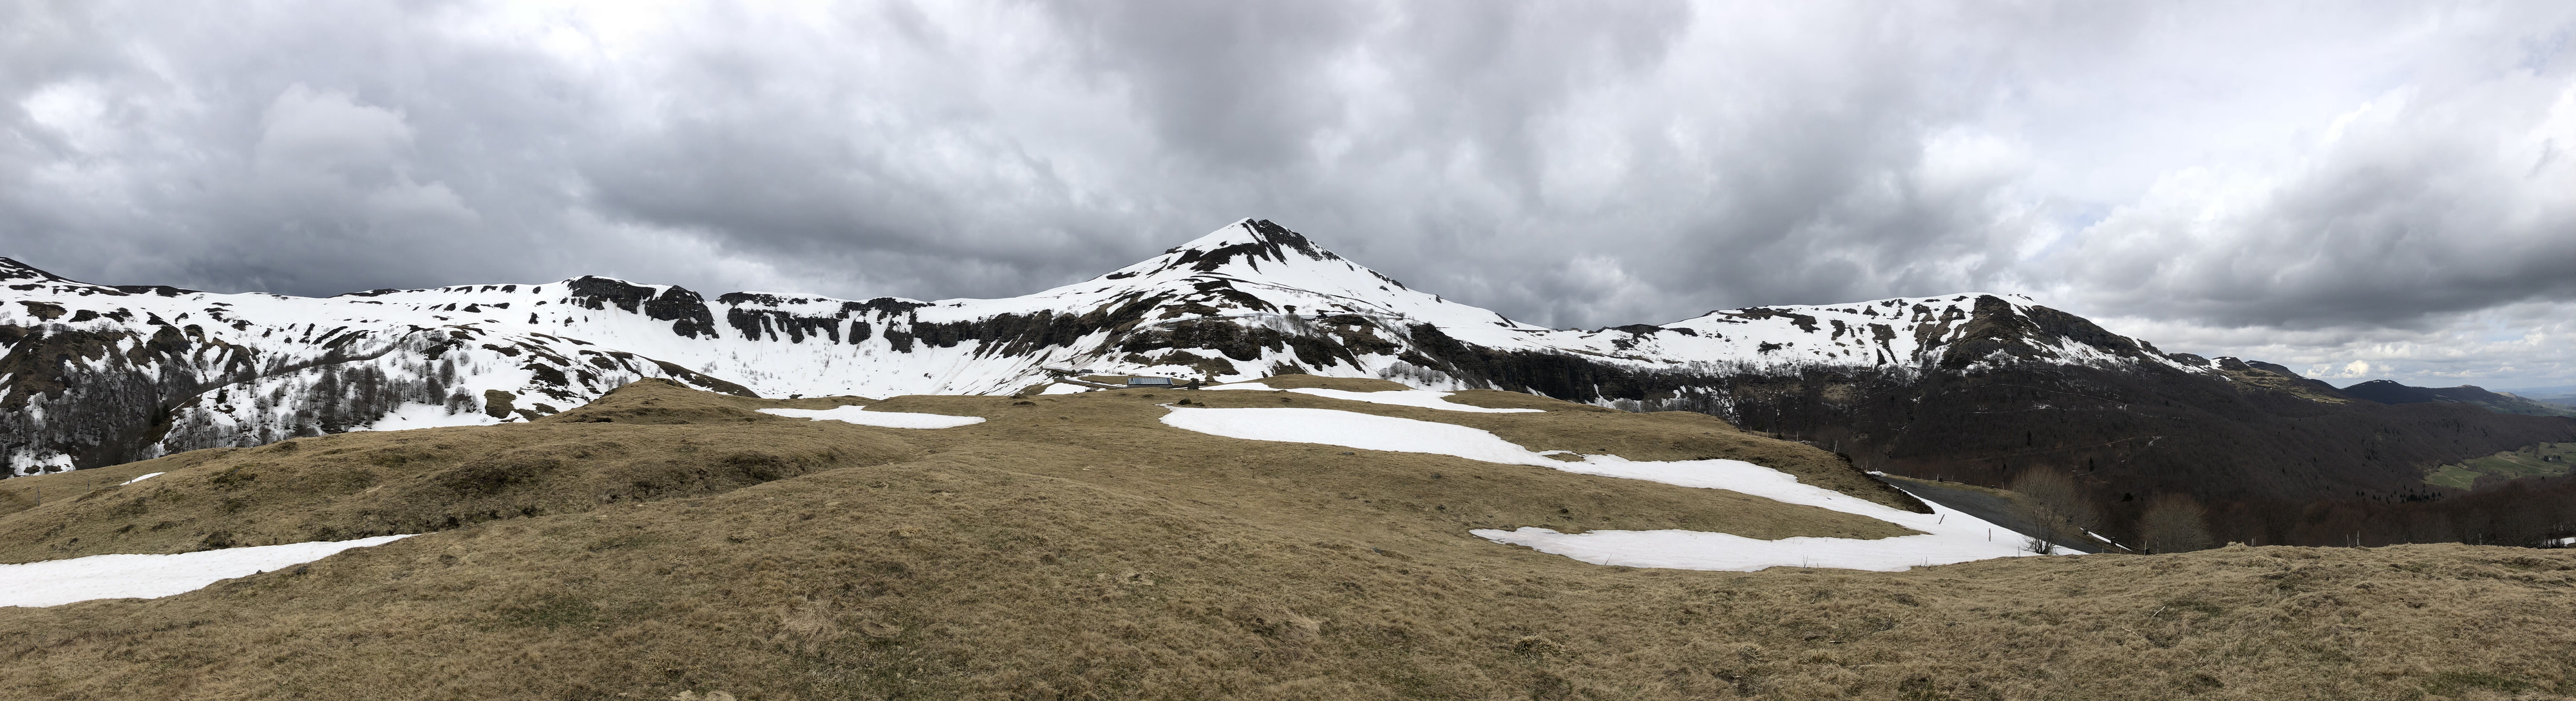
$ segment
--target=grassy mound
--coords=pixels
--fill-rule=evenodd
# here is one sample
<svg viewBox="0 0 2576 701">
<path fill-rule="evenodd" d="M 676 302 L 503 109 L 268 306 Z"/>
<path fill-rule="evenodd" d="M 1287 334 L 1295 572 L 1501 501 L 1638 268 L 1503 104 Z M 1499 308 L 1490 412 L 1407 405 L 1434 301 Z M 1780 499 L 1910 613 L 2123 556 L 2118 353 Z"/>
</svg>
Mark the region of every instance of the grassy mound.
<svg viewBox="0 0 2576 701">
<path fill-rule="evenodd" d="M 561 466 L 515 469 L 482 499 L 549 504 L 162 599 L 0 610 L 0 694 L 10 698 L 651 698 L 720 691 L 745 699 L 1008 698 L 2177 698 L 2419 698 L 2568 692 L 2576 555 L 2447 545 L 2353 550 L 2239 547 L 2174 556 L 2027 558 L 1878 573 L 1783 568 L 1747 574 L 1600 567 L 1466 536 L 1471 527 L 1695 528 L 1755 536 L 1882 535 L 1842 514 L 1702 490 L 1420 455 L 1226 439 L 1173 430 L 1154 420 L 1176 393 L 1106 392 L 1033 398 L 897 397 L 872 409 L 987 416 L 986 424 L 914 432 L 772 417 L 750 409 L 790 404 L 640 384 L 536 425 L 305 438 L 292 450 L 205 451 L 115 470 L 170 473 L 90 499 L 48 495 L 45 505 L 0 517 L 0 532 L 39 535 L 31 553 L 90 551 L 63 541 L 73 530 L 149 521 L 274 485 L 327 484 L 333 470 L 369 469 L 377 486 L 258 497 L 238 511 L 200 510 L 166 531 L 316 520 L 323 514 L 432 513 L 461 492 L 433 478 L 493 456 L 546 453 Z M 1571 410 L 1541 414 L 1446 414 L 1441 420 L 1598 421 L 1563 429 L 1495 423 L 1600 449 L 1691 451 L 1721 435 L 1669 417 Z M 632 472 L 714 466 L 733 454 L 771 454 L 800 466 L 792 475 L 730 476 L 604 501 Z M 1193 392 L 1192 402 L 1431 412 L 1260 392 Z M 100 508 L 161 480 L 185 497 L 125 521 Z M 365 455 L 444 445 L 438 458 L 379 467 Z M 262 476 L 228 490 L 212 480 L 237 468 Z"/>
<path fill-rule="evenodd" d="M 689 390 L 662 381 L 632 384 L 592 405 L 533 423 L 391 432 L 361 432 L 285 441 L 257 448 L 205 450 L 96 470 L 0 481 L 20 510 L 0 519 L 0 562 L 21 562 L 108 553 L 163 553 L 447 530 L 485 521 L 584 512 L 601 506 L 713 493 L 832 468 L 910 459 L 924 451 L 895 432 L 858 430 L 846 424 L 784 420 L 751 410 L 759 406 L 796 404 L 833 405 L 816 401 L 771 402 Z M 124 481 L 150 473 L 167 473 L 129 484 Z"/>
</svg>

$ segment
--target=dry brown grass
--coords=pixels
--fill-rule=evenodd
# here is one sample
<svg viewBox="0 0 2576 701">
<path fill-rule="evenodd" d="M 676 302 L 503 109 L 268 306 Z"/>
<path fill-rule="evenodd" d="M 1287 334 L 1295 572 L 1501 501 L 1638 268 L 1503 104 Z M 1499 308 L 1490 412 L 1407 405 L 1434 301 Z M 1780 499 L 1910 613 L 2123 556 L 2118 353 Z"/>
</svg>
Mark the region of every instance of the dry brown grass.
<svg viewBox="0 0 2576 701">
<path fill-rule="evenodd" d="M 847 424 L 781 419 L 749 410 L 764 405 L 837 406 L 833 402 L 751 400 L 646 382 L 584 408 L 529 424 L 342 434 L 282 442 L 257 448 L 204 450 L 97 470 L 0 481 L 26 508 L 0 519 L 0 562 L 20 562 L 107 553 L 165 553 L 445 530 L 484 521 L 586 511 L 603 505 L 714 493 L 825 469 L 910 459 L 924 451 L 891 431 L 852 431 Z M 122 487 L 126 479 L 155 472 L 168 473 Z"/>
<path fill-rule="evenodd" d="M 861 698 L 1411 698 L 2376 699 L 2528 697 L 2576 691 L 2566 652 L 2576 648 L 2576 554 L 2445 545 L 2356 550 L 2239 547 L 2181 555 L 2012 559 L 1885 573 L 1787 569 L 1745 574 L 1600 567 L 1471 538 L 1463 530 L 1476 521 L 1546 525 L 1550 516 L 1642 528 L 1665 519 L 1727 520 L 1725 494 L 1422 456 L 1233 441 L 1160 428 L 1152 399 L 1109 392 L 1014 402 L 1008 398 L 900 397 L 881 409 L 987 415 L 989 423 L 938 431 L 899 431 L 729 413 L 761 401 L 724 399 L 702 423 L 635 428 L 772 443 L 728 448 L 796 452 L 799 429 L 826 443 L 859 438 L 917 450 L 892 463 L 853 457 L 803 474 L 729 489 L 485 521 L 163 599 L 0 610 L 0 698 L 669 699 L 682 692 L 724 691 L 746 700 Z M 199 477 L 242 459 L 308 465 L 235 450 L 195 459 L 165 477 Z M 633 411 L 678 391 L 645 386 L 584 411 Z M 604 429 L 574 411 L 511 436 Z M 381 433 L 302 442 L 310 454 L 398 437 Z M 0 528 L 50 513 L 49 506 L 0 517 Z"/>
</svg>

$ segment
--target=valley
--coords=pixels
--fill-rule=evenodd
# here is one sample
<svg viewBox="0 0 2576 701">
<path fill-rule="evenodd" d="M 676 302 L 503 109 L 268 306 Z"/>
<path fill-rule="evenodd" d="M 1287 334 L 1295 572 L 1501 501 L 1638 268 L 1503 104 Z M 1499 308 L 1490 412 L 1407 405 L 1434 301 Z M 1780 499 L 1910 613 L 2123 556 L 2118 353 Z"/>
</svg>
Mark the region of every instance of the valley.
<svg viewBox="0 0 2576 701">
<path fill-rule="evenodd" d="M 2427 483 L 2465 490 L 2474 489 L 2481 478 L 2505 481 L 2528 477 L 2555 477 L 2567 474 L 2570 460 L 2576 460 L 2576 443 L 2541 443 L 2453 464 L 2444 464 L 2424 478 Z"/>
</svg>

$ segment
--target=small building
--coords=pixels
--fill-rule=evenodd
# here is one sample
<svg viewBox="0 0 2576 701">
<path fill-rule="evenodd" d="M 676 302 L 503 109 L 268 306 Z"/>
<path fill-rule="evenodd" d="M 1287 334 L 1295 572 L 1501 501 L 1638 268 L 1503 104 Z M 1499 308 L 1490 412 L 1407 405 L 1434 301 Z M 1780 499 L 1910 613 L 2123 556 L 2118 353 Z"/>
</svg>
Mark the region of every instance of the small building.
<svg viewBox="0 0 2576 701">
<path fill-rule="evenodd" d="M 1126 386 L 1130 388 L 1153 389 L 1169 389 L 1175 387 L 1175 383 L 1171 378 L 1159 377 L 1130 377 L 1126 382 Z"/>
</svg>

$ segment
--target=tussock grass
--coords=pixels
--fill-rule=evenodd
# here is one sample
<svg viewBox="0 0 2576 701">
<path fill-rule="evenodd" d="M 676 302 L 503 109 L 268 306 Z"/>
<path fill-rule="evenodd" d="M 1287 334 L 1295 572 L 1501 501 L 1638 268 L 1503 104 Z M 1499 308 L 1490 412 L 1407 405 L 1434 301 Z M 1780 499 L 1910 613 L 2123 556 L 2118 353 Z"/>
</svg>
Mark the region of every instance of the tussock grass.
<svg viewBox="0 0 2576 701">
<path fill-rule="evenodd" d="M 580 512 L 606 505 L 714 493 L 826 469 L 910 459 L 925 450 L 888 431 L 853 431 L 847 424 L 783 420 L 748 409 L 755 404 L 824 404 L 808 401 L 766 402 L 640 383 L 591 406 L 528 424 L 353 433 L 285 441 L 257 448 L 205 450 L 96 470 L 0 481 L 26 508 L 0 518 L 0 562 L 21 562 L 108 553 L 167 553 L 444 530 L 486 521 Z M 128 478 L 157 472 L 167 473 L 126 486 Z"/>
<path fill-rule="evenodd" d="M 1813 534 L 1845 524 L 1797 511 L 1759 513 L 1723 493 L 1423 456 L 1234 441 L 1160 428 L 1152 398 L 1108 392 L 1040 398 L 900 397 L 880 409 L 982 415 L 991 421 L 958 429 L 909 432 L 732 413 L 764 403 L 643 384 L 517 432 L 465 428 L 504 452 L 568 442 L 680 401 L 703 402 L 704 423 L 633 426 L 667 443 L 734 435 L 732 449 L 788 452 L 861 439 L 845 458 L 796 475 L 483 521 L 168 598 L 0 610 L 0 696 L 11 698 L 707 698 L 720 691 L 740 699 L 1071 698 L 1905 698 L 1909 699 L 2486 698 L 2570 693 L 2576 554 L 2488 547 L 2414 546 L 2362 550 L 2235 547 L 2180 555 L 2009 559 L 1886 573 L 1793 569 L 1720 573 L 1602 567 L 1464 536 L 1468 524 L 1671 526 Z M 250 450 L 173 457 L 175 484 L 212 497 L 211 477 L 253 458 L 284 475 L 323 475 L 330 462 L 288 460 Z M 402 434 L 358 435 L 297 448 L 389 448 Z M 64 519 L 48 505 L 0 517 L 0 528 Z M 554 493 L 551 481 L 520 481 L 498 492 Z"/>
</svg>

